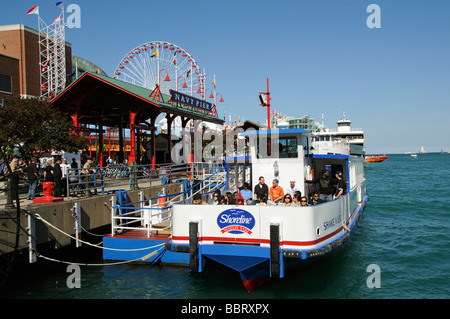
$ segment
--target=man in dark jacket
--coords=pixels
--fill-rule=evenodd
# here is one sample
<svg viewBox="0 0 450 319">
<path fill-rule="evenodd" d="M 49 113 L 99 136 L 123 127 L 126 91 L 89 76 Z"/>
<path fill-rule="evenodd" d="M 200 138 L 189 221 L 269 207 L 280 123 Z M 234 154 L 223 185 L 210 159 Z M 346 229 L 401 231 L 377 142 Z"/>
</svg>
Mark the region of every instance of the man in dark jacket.
<svg viewBox="0 0 450 319">
<path fill-rule="evenodd" d="M 254 188 L 254 192 L 253 194 L 254 196 L 252 204 L 255 205 L 255 204 L 260 202 L 260 199 L 264 197 L 268 197 L 269 193 L 269 189 L 267 185 L 265 184 L 265 180 L 263 176 L 260 176 L 259 178 L 259 182 Z"/>
<path fill-rule="evenodd" d="M 320 198 L 321 199 L 325 201 L 332 201 L 333 199 L 334 189 L 333 184 L 337 184 L 339 182 L 335 179 L 329 177 L 329 173 L 327 169 L 324 169 L 321 175 L 317 177 L 312 180 L 306 180 L 305 178 L 305 183 L 317 183 L 319 184 L 319 188 Z"/>
<path fill-rule="evenodd" d="M 336 175 L 336 179 L 338 180 L 337 187 L 337 192 L 335 198 L 336 199 L 346 194 L 347 190 L 347 186 L 348 182 L 345 181 L 343 177 L 343 175 L 341 171 L 337 171 L 335 175 Z"/>
<path fill-rule="evenodd" d="M 29 186 L 29 190 L 27 195 L 27 199 L 32 201 L 35 197 L 36 189 L 38 183 L 39 175 L 38 177 L 38 172 L 36 164 L 37 160 L 34 156 L 33 158 L 32 156 L 31 161 L 28 165 L 26 170 Z"/>
<path fill-rule="evenodd" d="M 62 172 L 60 165 L 61 163 L 61 159 L 57 158 L 59 159 L 56 159 L 55 164 L 53 168 L 54 188 L 54 196 L 57 197 L 61 197 L 62 191 L 62 187 L 61 189 L 63 175 Z"/>
</svg>

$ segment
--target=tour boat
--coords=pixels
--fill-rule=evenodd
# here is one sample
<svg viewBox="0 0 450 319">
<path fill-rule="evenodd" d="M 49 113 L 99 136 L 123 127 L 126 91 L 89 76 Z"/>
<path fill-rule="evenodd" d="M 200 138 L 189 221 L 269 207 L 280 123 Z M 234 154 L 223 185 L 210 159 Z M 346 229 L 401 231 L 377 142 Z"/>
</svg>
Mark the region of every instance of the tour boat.
<svg viewBox="0 0 450 319">
<path fill-rule="evenodd" d="M 282 278 L 293 269 L 318 261 L 339 251 L 348 241 L 367 201 L 364 171 L 364 156 L 349 155 L 349 148 L 337 142 L 333 153 L 324 154 L 315 152 L 320 142 L 311 143 L 311 134 L 303 129 L 286 129 L 275 131 L 254 131 L 244 134 L 250 142 L 251 184 L 256 186 L 261 175 L 270 183 L 276 178 L 284 188 L 292 180 L 296 180 L 296 186 L 306 197 L 313 191 L 313 187 L 303 181 L 312 179 L 324 169 L 328 170 L 331 177 L 339 170 L 348 182 L 347 194 L 338 199 L 312 206 L 296 207 L 273 205 L 205 205 L 179 204 L 171 206 L 172 220 L 172 237 L 166 246 L 167 250 L 181 254 L 189 254 L 189 266 L 191 271 L 201 272 L 216 262 L 238 271 L 248 292 L 271 278 Z M 271 147 L 279 146 L 278 156 L 267 155 L 267 141 L 272 141 Z"/>
<path fill-rule="evenodd" d="M 133 213 L 141 216 L 144 237 L 125 236 L 117 231 L 119 224 L 129 221 L 125 206 L 112 202 L 112 235 L 104 237 L 104 259 L 144 261 L 187 265 L 192 272 L 202 272 L 218 263 L 238 272 L 246 289 L 251 291 L 272 278 L 283 278 L 296 269 L 324 259 L 340 251 L 349 241 L 368 199 L 364 169 L 364 153 L 352 154 L 348 141 L 326 141 L 326 152 L 323 152 L 322 141 L 304 129 L 277 129 L 273 130 L 248 130 L 239 134 L 239 139 L 248 141 L 249 154 L 238 153 L 226 159 L 225 164 L 201 163 L 190 163 L 190 181 L 185 185 L 182 193 L 164 196 L 166 200 L 149 203 L 143 200 L 138 209 L 134 208 Z M 291 206 L 269 205 L 234 204 L 230 205 L 195 205 L 192 197 L 201 193 L 204 203 L 211 203 L 213 191 L 220 190 L 222 194 L 239 191 L 245 181 L 251 182 L 252 192 L 262 176 L 269 188 L 275 178 L 285 190 L 291 181 L 295 181 L 295 186 L 303 196 L 310 196 L 318 184 L 304 182 L 312 180 L 326 169 L 333 178 L 339 170 L 347 183 L 346 194 L 337 199 L 310 206 Z M 166 233 L 155 231 L 157 224 L 164 226 Z"/>
</svg>

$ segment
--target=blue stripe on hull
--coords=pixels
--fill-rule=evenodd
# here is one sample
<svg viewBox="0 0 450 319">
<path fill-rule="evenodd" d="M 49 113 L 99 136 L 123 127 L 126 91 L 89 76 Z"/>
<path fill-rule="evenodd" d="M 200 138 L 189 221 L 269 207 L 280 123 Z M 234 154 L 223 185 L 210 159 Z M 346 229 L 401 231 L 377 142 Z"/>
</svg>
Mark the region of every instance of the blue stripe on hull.
<svg viewBox="0 0 450 319">
<path fill-rule="evenodd" d="M 103 247 L 108 248 L 103 250 L 103 260 L 120 260 L 127 261 L 146 262 L 150 263 L 158 261 L 159 262 L 169 264 L 176 264 L 189 265 L 189 254 L 185 253 L 178 253 L 166 250 L 164 245 L 167 241 L 162 240 L 136 239 L 109 237 L 103 237 Z M 146 260 L 141 260 L 153 252 L 157 252 Z M 139 250 L 148 247 L 154 247 L 144 250 Z"/>
</svg>

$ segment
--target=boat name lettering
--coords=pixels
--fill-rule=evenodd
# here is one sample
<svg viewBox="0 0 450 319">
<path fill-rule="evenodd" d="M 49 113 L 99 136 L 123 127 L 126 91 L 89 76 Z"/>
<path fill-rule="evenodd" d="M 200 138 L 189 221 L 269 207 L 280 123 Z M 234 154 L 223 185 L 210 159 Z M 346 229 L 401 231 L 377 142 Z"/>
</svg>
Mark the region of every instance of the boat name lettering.
<svg viewBox="0 0 450 319">
<path fill-rule="evenodd" d="M 331 219 L 326 221 L 323 223 L 324 229 L 325 230 L 326 230 L 330 228 L 336 226 L 334 225 L 339 225 L 341 222 L 341 215 L 339 215 Z"/>
<path fill-rule="evenodd" d="M 242 209 L 233 208 L 224 211 L 218 215 L 217 219 L 217 223 L 220 229 L 222 234 L 226 233 L 237 234 L 241 234 L 246 233 L 250 235 L 252 234 L 252 229 L 255 225 L 255 220 L 254 216 L 250 213 Z"/>
<path fill-rule="evenodd" d="M 228 215 L 224 214 L 220 216 L 223 223 L 231 223 L 236 224 L 234 223 L 241 224 L 250 224 L 252 218 L 247 218 L 243 215 L 242 215 L 239 217 L 232 217 Z"/>
</svg>

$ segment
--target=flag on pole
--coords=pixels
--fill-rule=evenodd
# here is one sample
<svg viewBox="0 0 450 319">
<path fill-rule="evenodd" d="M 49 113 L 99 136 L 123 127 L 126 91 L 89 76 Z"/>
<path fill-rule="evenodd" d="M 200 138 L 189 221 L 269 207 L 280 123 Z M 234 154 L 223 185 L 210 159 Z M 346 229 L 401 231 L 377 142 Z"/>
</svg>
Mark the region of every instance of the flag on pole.
<svg viewBox="0 0 450 319">
<path fill-rule="evenodd" d="M 28 10 L 26 14 L 38 14 L 39 16 L 39 8 L 38 6 L 34 6 L 32 7 Z"/>
<path fill-rule="evenodd" d="M 64 9 L 63 4 L 63 2 L 62 1 L 58 1 L 56 4 L 56 6 L 62 10 Z"/>
<path fill-rule="evenodd" d="M 95 73 L 98 74 L 99 72 L 99 68 L 96 68 Z"/>
<path fill-rule="evenodd" d="M 189 77 L 191 70 L 190 68 L 187 72 L 186 77 L 186 78 Z"/>
<path fill-rule="evenodd" d="M 173 63 L 175 66 L 176 64 L 177 61 L 176 60 L 176 52 L 174 52 Z"/>
<path fill-rule="evenodd" d="M 154 58 L 152 57 L 157 57 L 158 55 L 158 50 L 155 50 L 155 51 L 152 55 L 151 57 Z"/>
<path fill-rule="evenodd" d="M 216 86 L 215 83 L 215 73 L 214 76 L 212 83 L 214 87 L 214 90 Z"/>
</svg>

